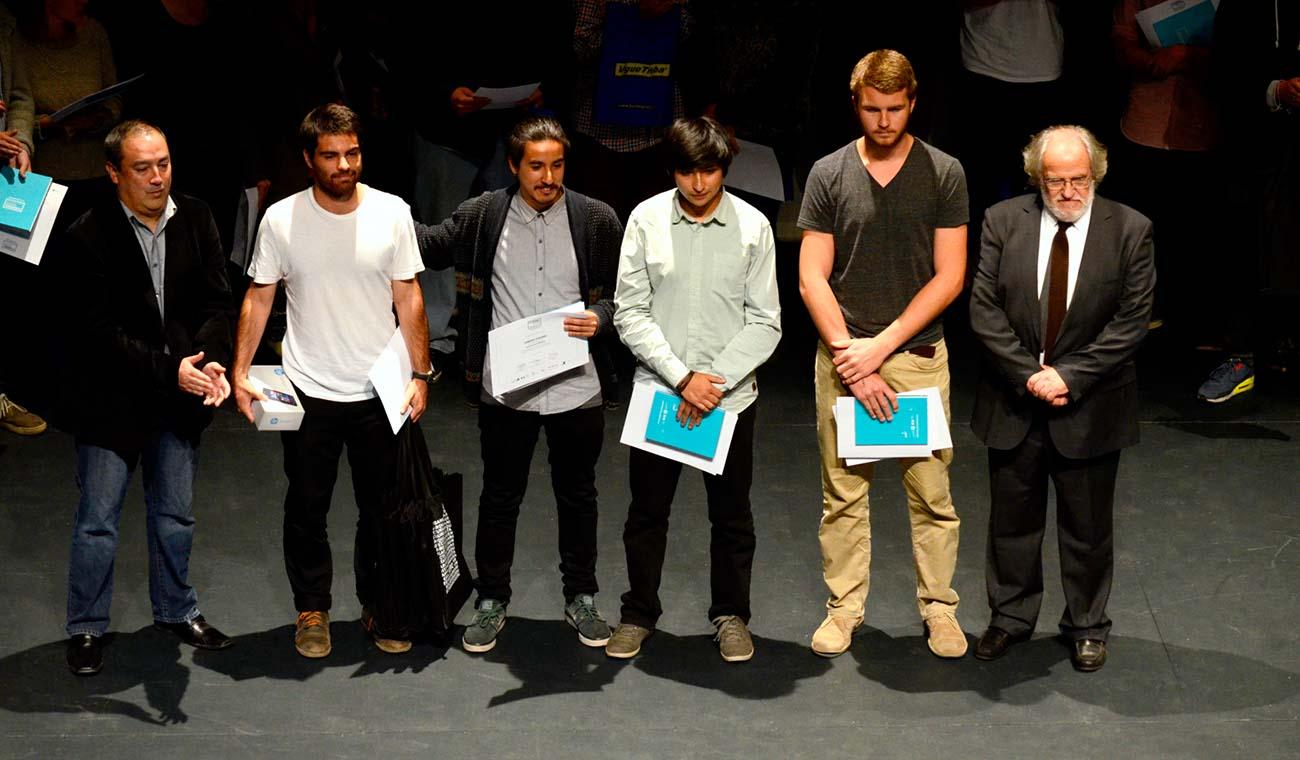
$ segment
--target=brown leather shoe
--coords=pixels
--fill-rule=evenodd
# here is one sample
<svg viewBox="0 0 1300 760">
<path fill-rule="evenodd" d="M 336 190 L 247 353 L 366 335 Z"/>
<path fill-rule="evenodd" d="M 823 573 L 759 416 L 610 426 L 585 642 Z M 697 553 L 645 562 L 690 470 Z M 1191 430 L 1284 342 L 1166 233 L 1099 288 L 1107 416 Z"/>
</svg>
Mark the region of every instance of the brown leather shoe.
<svg viewBox="0 0 1300 760">
<path fill-rule="evenodd" d="M 385 637 L 377 629 L 373 616 L 367 609 L 363 608 L 362 612 L 361 623 L 379 650 L 388 654 L 401 654 L 407 652 L 412 648 L 411 640 L 396 639 Z"/>
<path fill-rule="evenodd" d="M 990 626 L 977 641 L 974 655 L 976 659 L 988 661 L 1000 658 L 1014 644 L 1028 639 L 1028 636 L 1015 636 L 1000 628 Z"/>
<path fill-rule="evenodd" d="M 298 614 L 294 640 L 295 647 L 298 653 L 305 657 L 314 659 L 328 656 L 332 650 L 329 627 L 329 615 L 327 611 L 303 611 Z"/>
<path fill-rule="evenodd" d="M 37 435 L 47 430 L 47 423 L 41 418 L 9 399 L 7 395 L 0 393 L 0 426 L 18 435 Z"/>
<path fill-rule="evenodd" d="M 1102 668 L 1106 660 L 1106 643 L 1100 640 L 1090 639 L 1081 639 L 1074 642 L 1071 660 L 1075 669 L 1081 672 L 1094 672 Z"/>
</svg>

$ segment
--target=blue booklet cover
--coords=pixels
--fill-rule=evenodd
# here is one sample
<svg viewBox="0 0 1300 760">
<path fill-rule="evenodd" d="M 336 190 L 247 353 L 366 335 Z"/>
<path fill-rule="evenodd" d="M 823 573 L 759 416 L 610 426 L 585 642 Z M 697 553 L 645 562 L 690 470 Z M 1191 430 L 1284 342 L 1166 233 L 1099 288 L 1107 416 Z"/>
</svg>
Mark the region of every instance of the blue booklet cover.
<svg viewBox="0 0 1300 760">
<path fill-rule="evenodd" d="M 928 432 L 927 397 L 898 397 L 899 410 L 895 412 L 891 421 L 879 421 L 870 417 L 860 400 L 854 405 L 855 415 L 854 423 L 855 445 L 922 445 L 928 443 Z"/>
<path fill-rule="evenodd" d="M 19 179 L 16 170 L 4 165 L 0 170 L 0 225 L 22 233 L 30 233 L 34 225 L 40 208 L 49 189 L 52 179 L 48 176 L 28 172 L 25 178 Z"/>
<path fill-rule="evenodd" d="M 1209 45 L 1212 41 L 1216 8 L 1211 0 L 1204 0 L 1198 4 L 1188 6 L 1174 14 L 1152 25 L 1163 47 L 1181 44 L 1196 45 Z"/>
<path fill-rule="evenodd" d="M 689 430 L 677 420 L 676 416 L 680 405 L 680 398 L 673 394 L 657 391 L 652 401 L 645 436 L 645 440 L 711 459 L 716 455 L 725 412 L 717 409 L 703 415 L 699 424 Z"/>
</svg>

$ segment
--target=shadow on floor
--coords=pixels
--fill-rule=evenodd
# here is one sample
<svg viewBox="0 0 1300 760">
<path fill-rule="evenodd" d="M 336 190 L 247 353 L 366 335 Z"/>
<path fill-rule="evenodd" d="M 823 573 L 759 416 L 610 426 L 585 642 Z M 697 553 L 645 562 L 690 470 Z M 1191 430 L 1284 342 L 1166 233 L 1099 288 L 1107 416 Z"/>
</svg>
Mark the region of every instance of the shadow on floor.
<svg viewBox="0 0 1300 760">
<path fill-rule="evenodd" d="M 1036 704 L 1058 694 L 1076 702 L 1099 706 L 1119 715 L 1134 717 L 1223 712 L 1283 703 L 1300 693 L 1300 680 L 1296 674 L 1248 657 L 1211 650 L 1182 647 L 1130 637 L 1110 636 L 1107 662 L 1101 671 L 1090 674 L 1077 673 L 1071 668 L 1069 648 L 1056 636 L 1044 636 L 1013 646 L 1004 657 L 992 662 L 979 661 L 969 654 L 960 661 L 943 661 L 930 654 L 923 635 L 892 637 L 878 630 L 866 629 L 855 638 L 851 651 L 863 676 L 899 693 L 916 694 L 963 691 L 977 693 L 990 702 L 1024 705 Z M 973 651 L 976 637 L 968 636 Z"/>
<path fill-rule="evenodd" d="M 98 676 L 79 677 L 67 672 L 64 639 L 15 653 L 0 660 L 0 708 L 15 713 L 87 713 L 123 716 L 158 726 L 188 722 L 188 716 L 180 706 L 190 680 L 190 669 L 180 663 L 181 644 L 174 636 L 148 626 L 132 633 L 110 633 L 105 636 L 105 667 Z M 112 696 L 138 687 L 143 686 L 148 706 L 157 712 L 156 716 L 141 706 Z"/>
<path fill-rule="evenodd" d="M 293 625 L 285 625 L 263 631 L 235 637 L 235 647 L 226 651 L 195 650 L 194 661 L 197 666 L 217 672 L 239 681 L 261 678 L 303 681 L 327 669 L 346 667 L 355 668 L 352 678 L 382 673 L 422 672 L 434 662 L 445 659 L 447 648 L 444 642 L 417 641 L 409 652 L 397 655 L 385 654 L 376 648 L 358 620 L 348 621 L 332 620 L 330 628 L 332 645 L 331 654 L 325 658 L 309 659 L 296 654 L 293 644 Z"/>
<path fill-rule="evenodd" d="M 1254 423 L 1242 422 L 1228 422 L 1213 424 L 1208 424 L 1201 422 L 1162 421 L 1158 424 L 1168 428 L 1210 439 L 1247 440 L 1264 440 L 1291 441 L 1291 437 L 1279 430 Z"/>
<path fill-rule="evenodd" d="M 698 688 L 718 690 L 735 697 L 750 699 L 774 699 L 792 693 L 798 680 L 817 676 L 827 670 L 831 664 L 813 656 L 800 644 L 754 637 L 755 655 L 751 662 L 730 664 L 720 660 L 717 645 L 710 634 L 679 636 L 659 629 L 645 642 L 641 654 L 629 662 L 608 658 L 602 649 L 581 646 L 566 621 L 510 618 L 496 648 L 484 656 L 485 661 L 504 664 L 522 684 L 490 699 L 489 707 L 560 693 L 599 692 L 612 682 L 623 667 L 634 667 L 649 675 Z"/>
</svg>

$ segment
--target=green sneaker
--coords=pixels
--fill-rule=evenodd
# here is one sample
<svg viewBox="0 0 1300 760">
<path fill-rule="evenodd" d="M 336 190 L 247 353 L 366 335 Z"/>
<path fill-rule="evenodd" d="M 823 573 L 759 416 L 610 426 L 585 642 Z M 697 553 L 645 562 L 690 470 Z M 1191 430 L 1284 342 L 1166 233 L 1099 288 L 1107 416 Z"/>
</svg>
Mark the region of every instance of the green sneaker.
<svg viewBox="0 0 1300 760">
<path fill-rule="evenodd" d="M 481 653 L 489 651 L 495 647 L 498 634 L 505 624 L 506 618 L 506 605 L 495 599 L 480 599 L 473 619 L 466 627 L 462 638 L 464 651 L 475 653 Z"/>
<path fill-rule="evenodd" d="M 625 623 L 620 623 L 615 630 L 605 648 L 608 657 L 620 659 L 629 659 L 636 656 L 640 651 L 642 642 L 652 634 L 653 630 L 631 624 Z"/>
<path fill-rule="evenodd" d="M 595 607 L 594 596 L 586 594 L 580 594 L 565 607 L 565 617 L 569 624 L 577 630 L 580 643 L 590 647 L 603 647 L 609 642 L 611 634 L 610 627 Z"/>
</svg>

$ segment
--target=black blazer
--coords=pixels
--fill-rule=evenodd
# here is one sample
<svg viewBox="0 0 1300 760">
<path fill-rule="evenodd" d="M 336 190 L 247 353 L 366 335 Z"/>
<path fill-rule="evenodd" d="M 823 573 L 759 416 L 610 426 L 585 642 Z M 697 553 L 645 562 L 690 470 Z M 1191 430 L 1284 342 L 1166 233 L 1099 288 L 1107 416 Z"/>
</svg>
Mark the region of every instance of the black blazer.
<svg viewBox="0 0 1300 760">
<path fill-rule="evenodd" d="M 212 409 L 202 405 L 202 398 L 180 391 L 177 380 L 180 359 L 204 350 L 204 362 L 215 361 L 231 367 L 233 310 L 224 254 L 209 206 L 197 199 L 172 193 L 178 211 L 167 223 L 164 281 L 166 322 L 160 318 L 150 275 L 140 244 L 116 196 L 109 197 L 73 222 L 63 239 L 63 258 L 78 314 L 74 317 L 68 338 L 76 366 L 65 374 L 65 408 L 68 424 L 80 442 L 108 448 L 130 458 L 151 434 L 165 430 L 195 442 L 212 417 Z"/>
<path fill-rule="evenodd" d="M 971 326 L 984 348 L 986 361 L 980 375 L 971 427 L 987 446 L 1011 450 L 1023 440 L 1036 417 L 1046 419 L 1053 444 L 1066 457 L 1088 459 L 1138 442 L 1136 369 L 1133 358 L 1148 329 L 1155 279 L 1151 221 L 1129 207 L 1099 197 L 1095 198 L 1074 294 L 1058 336 L 1052 364 L 1069 388 L 1069 404 L 1056 409 L 1033 397 L 1026 388 L 1027 379 L 1039 369 L 1044 313 L 1037 284 L 1037 265 L 1042 204 L 1036 193 L 1004 201 L 987 210 L 981 236 L 981 256 L 972 287 L 970 308 Z"/>
</svg>

